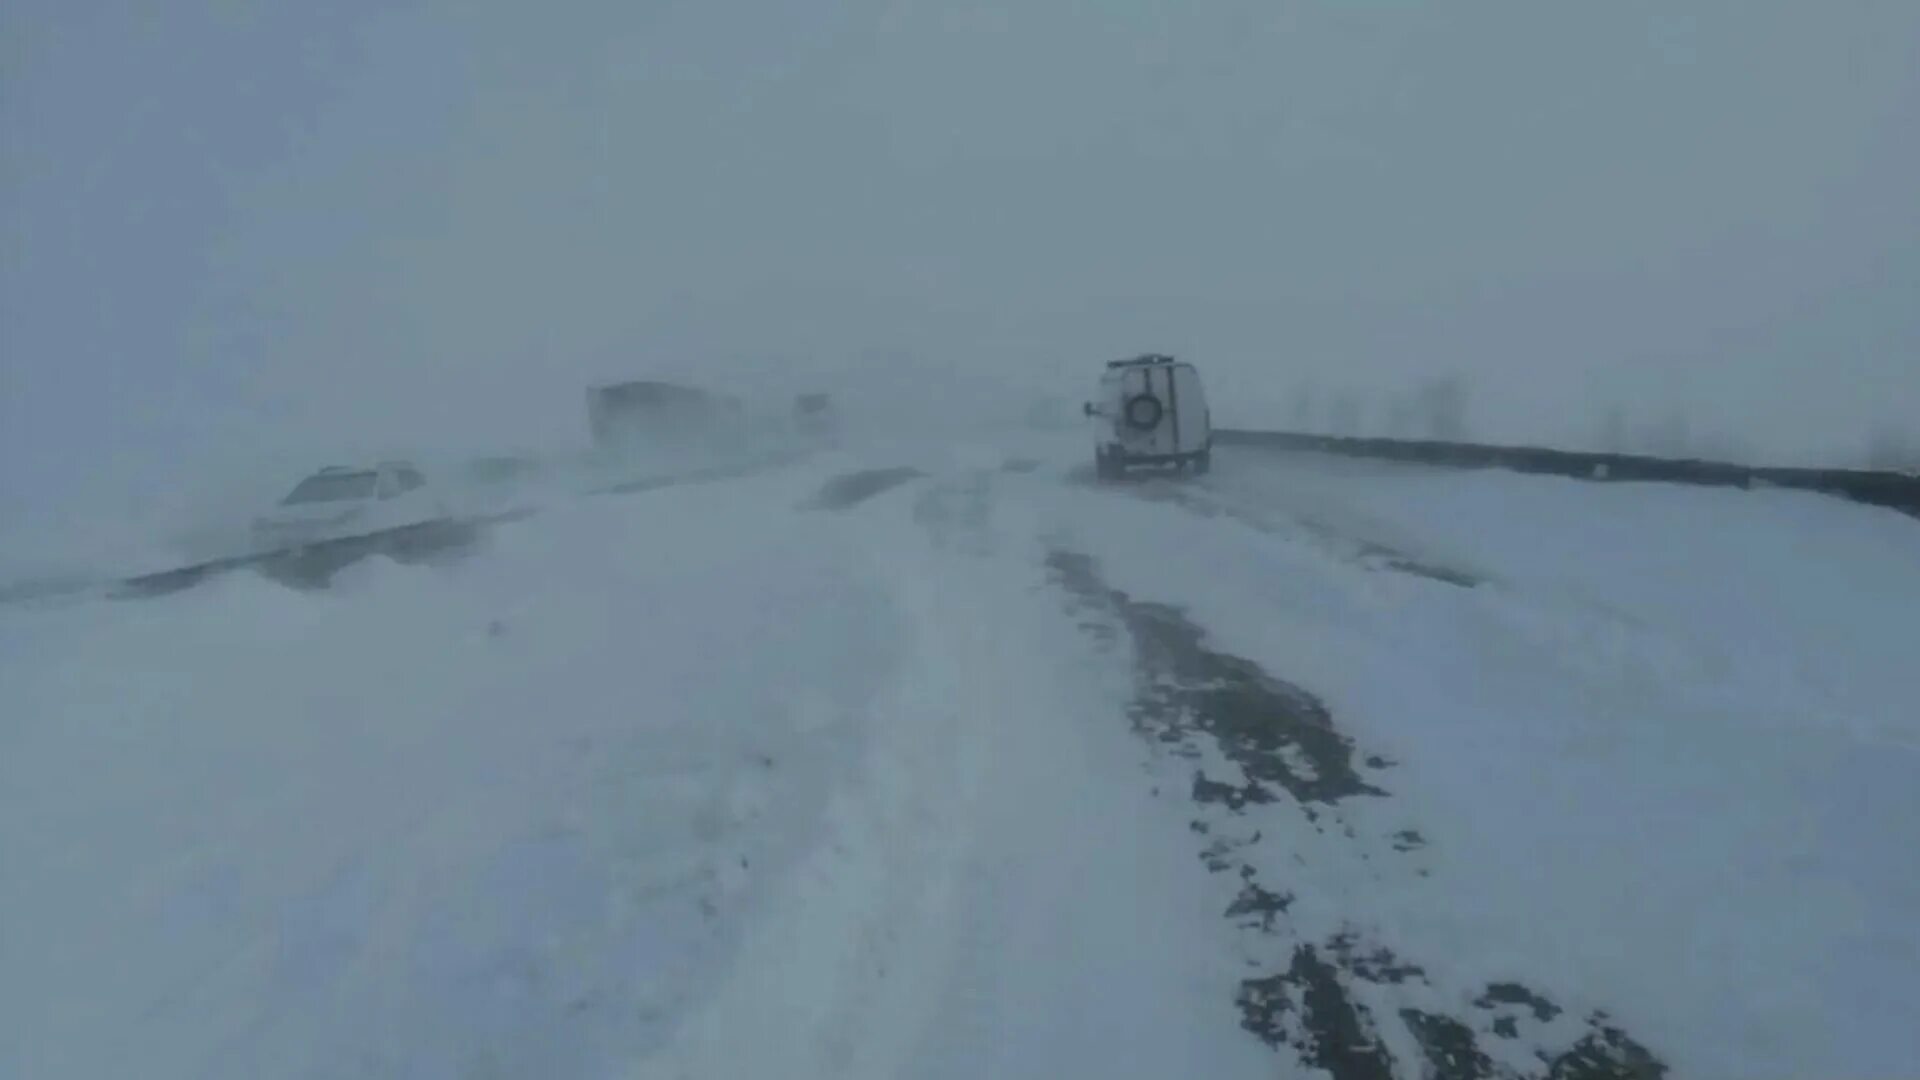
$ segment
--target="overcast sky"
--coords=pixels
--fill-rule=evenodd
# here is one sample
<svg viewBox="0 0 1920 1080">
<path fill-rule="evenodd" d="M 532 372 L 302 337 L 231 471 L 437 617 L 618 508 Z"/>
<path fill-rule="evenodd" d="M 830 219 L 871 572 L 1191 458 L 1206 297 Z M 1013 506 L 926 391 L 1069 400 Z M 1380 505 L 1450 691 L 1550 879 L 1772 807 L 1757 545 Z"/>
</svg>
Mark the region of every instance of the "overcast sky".
<svg viewBox="0 0 1920 1080">
<path fill-rule="evenodd" d="M 581 386 L 615 375 L 695 376 L 747 394 L 854 377 L 861 365 L 970 374 L 1075 395 L 1104 358 L 1149 349 L 1179 351 L 1204 365 L 1225 420 L 1257 424 L 1304 383 L 1379 389 L 1450 371 L 1473 380 L 1475 431 L 1490 437 L 1586 439 L 1610 402 L 1650 415 L 1680 401 L 1702 429 L 1737 431 L 1769 453 L 1807 455 L 1858 445 L 1875 422 L 1920 423 L 1920 7 L 1911 0 L 1479 0 L 1181 0 L 400 2 L 7 0 L 0 12 L 0 487 L 11 515 L 91 492 L 151 487 L 219 461 L 367 446 L 557 447 L 585 441 Z"/>
</svg>

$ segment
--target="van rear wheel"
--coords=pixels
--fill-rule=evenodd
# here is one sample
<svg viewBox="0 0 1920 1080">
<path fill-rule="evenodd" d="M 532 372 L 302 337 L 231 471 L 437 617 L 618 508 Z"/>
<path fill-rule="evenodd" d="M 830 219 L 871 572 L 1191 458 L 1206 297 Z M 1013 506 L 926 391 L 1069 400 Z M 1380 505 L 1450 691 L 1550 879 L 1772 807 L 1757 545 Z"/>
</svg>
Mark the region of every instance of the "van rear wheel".
<svg viewBox="0 0 1920 1080">
<path fill-rule="evenodd" d="M 1196 475 L 1206 475 L 1211 469 L 1211 455 L 1210 450 L 1203 450 L 1195 455 L 1191 460 L 1191 470 Z"/>
</svg>

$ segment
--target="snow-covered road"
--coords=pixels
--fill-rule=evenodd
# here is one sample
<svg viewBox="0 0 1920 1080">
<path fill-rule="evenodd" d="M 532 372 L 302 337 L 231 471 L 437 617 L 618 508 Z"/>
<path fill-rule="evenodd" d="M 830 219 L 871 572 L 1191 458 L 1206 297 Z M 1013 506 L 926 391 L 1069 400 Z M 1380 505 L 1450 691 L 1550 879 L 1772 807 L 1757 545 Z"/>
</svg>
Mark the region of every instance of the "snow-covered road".
<svg viewBox="0 0 1920 1080">
<path fill-rule="evenodd" d="M 1203 482 L 1094 486 L 1077 443 L 1036 436 L 1009 447 L 864 446 L 697 484 L 557 501 L 443 566 L 362 561 L 311 593 L 241 572 L 154 600 L 0 607 L 0 1077 L 612 1077 L 1333 1076 L 1895 1075 L 1920 1058 L 1920 726 L 1909 653 L 1920 632 L 1920 522 L 1817 497 L 1442 473 L 1240 452 Z"/>
</svg>

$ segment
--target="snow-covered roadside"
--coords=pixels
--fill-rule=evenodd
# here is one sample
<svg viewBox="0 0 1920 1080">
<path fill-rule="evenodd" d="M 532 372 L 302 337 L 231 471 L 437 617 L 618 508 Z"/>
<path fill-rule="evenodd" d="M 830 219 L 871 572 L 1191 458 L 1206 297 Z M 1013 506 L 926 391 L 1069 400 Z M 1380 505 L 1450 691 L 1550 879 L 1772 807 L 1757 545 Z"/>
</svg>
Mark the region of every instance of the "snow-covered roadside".
<svg viewBox="0 0 1920 1080">
<path fill-rule="evenodd" d="M 172 504 L 135 517 L 77 513 L 10 520 L 0 515 L 0 604 L 72 602 L 128 591 L 143 595 L 188 587 L 224 571 L 254 565 L 276 550 L 255 540 L 248 523 L 269 509 L 306 473 L 299 463 L 256 464 L 223 487 L 209 487 L 214 477 L 184 478 Z M 436 546 L 438 534 L 529 516 L 548 507 L 564 506 L 587 494 L 630 495 L 686 484 L 726 481 L 795 463 L 819 447 L 778 431 L 757 434 L 728 447 L 658 447 L 617 456 L 586 452 L 543 458 L 519 456 L 465 460 L 438 454 L 412 458 L 423 465 L 431 487 L 414 512 L 388 524 L 394 532 L 425 533 L 425 546 Z M 345 528 L 335 539 L 345 542 L 338 561 L 346 564 L 386 548 L 411 549 L 423 546 L 419 536 L 390 537 L 384 528 L 364 543 L 355 543 L 367 535 Z M 300 567 L 290 576 L 309 577 L 310 568 Z M 413 551 L 390 552 L 403 559 Z"/>
<path fill-rule="evenodd" d="M 470 558 L 444 566 L 399 567 L 377 556 L 343 570 L 325 591 L 296 592 L 243 573 L 150 601 L 0 611 L 0 652 L 13 708 L 0 775 L 0 1074 L 93 1076 L 791 1075 L 1265 1075 L 1271 1059 L 1238 1029 L 1230 993 L 1238 975 L 1208 883 L 1189 875 L 1186 827 L 1149 793 L 1123 723 L 1126 668 L 1088 647 L 1045 584 L 1035 524 L 1000 501 L 994 487 L 1033 465 L 988 448 L 923 448 L 910 469 L 851 451 L 771 474 L 566 503 L 493 531 Z"/>
<path fill-rule="evenodd" d="M 1634 642 L 1670 653 L 1666 663 L 1694 665 L 1666 682 L 1666 689 L 1718 695 L 1721 705 L 1738 706 L 1759 699 L 1795 716 L 1794 725 L 1830 724 L 1836 736 L 1920 746 L 1920 710 L 1913 706 L 1913 632 L 1920 623 L 1920 521 L 1888 510 L 1810 493 L 1643 484 L 1598 484 L 1493 471 L 1461 472 L 1254 451 L 1233 455 L 1205 487 L 1229 505 L 1279 511 L 1287 520 L 1310 520 L 1348 539 L 1412 551 L 1415 557 L 1495 579 L 1496 593 L 1583 615 L 1599 639 L 1565 641 L 1569 658 L 1590 654 L 1602 679 Z"/>
<path fill-rule="evenodd" d="M 1325 944 L 1341 935 L 1425 968 L 1423 980 L 1360 981 L 1377 1017 L 1471 1003 L 1490 987 L 1519 982 L 1554 999 L 1543 1026 L 1518 1018 L 1522 1043 L 1566 1045 L 1570 1024 L 1602 1011 L 1684 1075 L 1891 1075 L 1919 1057 L 1920 943 L 1910 915 L 1920 908 L 1920 774 L 1911 701 L 1892 654 L 1920 636 L 1920 525 L 1894 515 L 1807 496 L 1581 484 L 1501 475 L 1318 468 L 1222 455 L 1217 476 L 1183 494 L 1072 488 L 1046 497 L 1056 529 L 1134 599 L 1182 605 L 1213 647 L 1252 660 L 1319 695 L 1361 752 L 1396 763 L 1369 779 L 1390 797 L 1344 801 L 1332 840 L 1286 804 L 1230 815 L 1247 864 L 1295 893 L 1284 920 L 1297 940 Z M 1471 588 L 1357 556 L 1385 548 L 1486 579 Z M 1505 1007 L 1474 1014 L 1482 1047 L 1504 1061 L 1494 1022 L 1517 1015 Z M 1387 1019 L 1381 1036 L 1404 1063 L 1409 1036 Z M 1208 500 L 1219 513 L 1168 514 L 1168 502 Z M 1238 782 L 1230 762 L 1203 763 L 1210 781 Z"/>
<path fill-rule="evenodd" d="M 896 651 L 894 611 L 829 525 L 785 513 L 814 477 L 784 473 L 735 483 L 581 502 L 496 531 L 480 556 L 450 568 L 400 568 L 377 558 L 346 571 L 326 593 L 302 594 L 241 574 L 157 601 L 0 610 L 0 684 L 7 686 L 0 796 L 0 1074 L 15 1076 L 593 1075 L 660 1040 L 727 967 L 723 960 L 787 864 L 808 847 Z"/>
</svg>

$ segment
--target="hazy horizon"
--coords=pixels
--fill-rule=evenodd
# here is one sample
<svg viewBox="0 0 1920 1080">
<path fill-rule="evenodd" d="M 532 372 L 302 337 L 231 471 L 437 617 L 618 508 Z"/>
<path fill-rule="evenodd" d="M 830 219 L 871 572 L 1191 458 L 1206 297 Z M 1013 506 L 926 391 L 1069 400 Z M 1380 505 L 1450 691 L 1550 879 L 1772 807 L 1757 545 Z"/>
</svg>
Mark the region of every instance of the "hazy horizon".
<svg viewBox="0 0 1920 1080">
<path fill-rule="evenodd" d="M 1454 374 L 1471 384 L 1474 435 L 1589 445 L 1609 409 L 1648 424 L 1683 414 L 1696 434 L 1775 460 L 1849 460 L 1878 426 L 1920 429 L 1920 6 L 1890 0 L 1478 5 L 1029 1 L 966 8 L 861 0 L 812 11 L 796 5 L 578 4 L 551 13 L 516 4 L 266 5 L 230 0 L 169 5 L 168 16 L 28 0 L 0 14 L 0 358 L 0 488 L 9 516 L 151 492 L 231 461 L 310 457 L 346 447 L 558 448 L 585 442 L 582 387 L 619 376 L 683 378 L 748 395 L 884 384 L 924 409 L 952 401 L 952 385 L 1078 396 L 1105 358 L 1152 348 L 1203 364 L 1224 423 L 1283 426 L 1298 392 L 1369 394 L 1370 410 L 1423 379 Z"/>
</svg>

